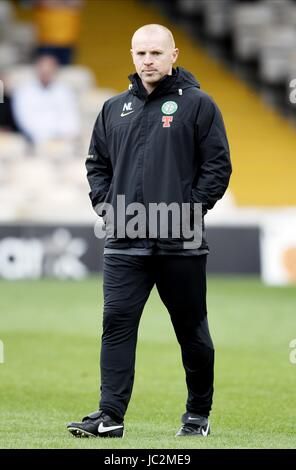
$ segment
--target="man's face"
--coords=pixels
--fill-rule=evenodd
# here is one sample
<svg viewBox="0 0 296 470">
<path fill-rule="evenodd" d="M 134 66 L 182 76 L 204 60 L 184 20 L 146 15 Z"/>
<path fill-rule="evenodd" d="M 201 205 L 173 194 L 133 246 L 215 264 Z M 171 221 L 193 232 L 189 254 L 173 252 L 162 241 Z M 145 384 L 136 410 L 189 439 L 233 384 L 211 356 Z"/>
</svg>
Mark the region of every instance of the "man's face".
<svg viewBox="0 0 296 470">
<path fill-rule="evenodd" d="M 51 84 L 54 80 L 56 76 L 58 69 L 58 64 L 55 58 L 50 56 L 42 56 L 37 60 L 36 67 L 37 75 L 41 83 L 45 86 Z"/>
<path fill-rule="evenodd" d="M 178 54 L 178 49 L 175 48 L 167 34 L 161 31 L 157 31 L 153 34 L 140 31 L 135 34 L 133 39 L 131 53 L 136 70 L 142 81 L 144 86 L 150 88 L 154 88 L 162 77 L 172 73 L 172 66 L 176 61 Z"/>
</svg>

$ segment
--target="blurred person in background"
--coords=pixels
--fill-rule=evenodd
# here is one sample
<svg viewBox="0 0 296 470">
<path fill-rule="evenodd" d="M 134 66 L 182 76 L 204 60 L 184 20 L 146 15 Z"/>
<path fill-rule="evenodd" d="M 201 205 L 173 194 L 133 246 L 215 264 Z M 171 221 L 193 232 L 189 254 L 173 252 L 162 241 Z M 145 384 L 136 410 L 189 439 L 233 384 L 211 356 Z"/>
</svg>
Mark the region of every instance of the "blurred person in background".
<svg viewBox="0 0 296 470">
<path fill-rule="evenodd" d="M 21 84 L 14 90 L 12 99 L 14 117 L 20 130 L 32 143 L 36 144 L 51 140 L 73 140 L 79 136 L 80 128 L 80 118 L 75 96 L 70 88 L 56 80 L 59 67 L 56 57 L 44 55 L 36 59 L 36 78 Z"/>
<path fill-rule="evenodd" d="M 0 132 L 17 132 L 18 130 L 17 124 L 16 124 L 12 110 L 12 103 L 10 94 L 7 89 L 5 81 L 5 73 L 0 70 Z M 2 94 L 3 91 L 3 96 Z"/>
<path fill-rule="evenodd" d="M 124 418 L 131 396 L 134 381 L 136 348 L 138 328 L 143 309 L 154 285 L 169 313 L 181 350 L 188 394 L 181 426 L 176 436 L 206 436 L 210 433 L 209 416 L 212 407 L 214 370 L 214 348 L 208 327 L 206 297 L 206 264 L 209 250 L 205 236 L 203 217 L 223 195 L 228 185 L 231 172 L 231 164 L 227 138 L 221 114 L 213 99 L 200 89 L 198 82 L 191 73 L 181 67 L 173 68 L 179 54 L 172 33 L 162 25 L 145 25 L 135 32 L 132 39 L 132 57 L 137 72 L 130 76 L 129 90 L 110 99 L 104 105 L 95 124 L 86 164 L 91 202 L 97 214 L 103 216 L 107 235 L 104 252 L 104 296 L 103 329 L 101 348 L 101 381 L 99 409 L 83 418 L 82 422 L 68 423 L 68 429 L 75 437 L 124 437 Z M 131 205 L 137 206 L 136 211 L 141 211 L 145 221 L 150 218 L 151 205 L 177 206 L 180 211 L 175 227 L 181 223 L 180 216 L 184 203 L 189 206 L 186 230 L 191 226 L 199 227 L 200 240 L 189 247 L 183 243 L 185 235 L 173 235 L 174 224 L 166 220 L 167 235 L 162 235 L 161 228 L 137 219 L 136 225 L 144 225 L 142 235 L 127 234 Z M 123 208 L 118 201 L 118 196 L 124 196 Z M 195 216 L 197 207 L 200 215 L 198 222 Z M 108 236 L 109 227 L 113 233 Z"/>
<path fill-rule="evenodd" d="M 81 12 L 83 4 L 83 0 L 35 0 L 35 22 L 37 29 L 37 37 L 38 43 L 37 54 L 49 54 L 55 56 L 61 65 L 67 65 L 73 62 L 76 44 L 78 39 L 80 30 Z"/>
</svg>

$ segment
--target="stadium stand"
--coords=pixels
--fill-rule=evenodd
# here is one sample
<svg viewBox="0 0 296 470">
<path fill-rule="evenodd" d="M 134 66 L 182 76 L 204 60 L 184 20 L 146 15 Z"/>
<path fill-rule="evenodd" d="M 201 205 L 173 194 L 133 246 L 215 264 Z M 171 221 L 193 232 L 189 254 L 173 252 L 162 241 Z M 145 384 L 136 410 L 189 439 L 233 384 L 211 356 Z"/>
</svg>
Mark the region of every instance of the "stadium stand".
<svg viewBox="0 0 296 470">
<path fill-rule="evenodd" d="M 83 0 L 35 0 L 34 5 L 34 16 L 37 33 L 37 54 L 42 54 L 47 53 L 55 56 L 62 66 L 71 64 L 75 56 L 76 45 L 79 39 L 81 10 L 83 4 Z"/>
<path fill-rule="evenodd" d="M 232 178 L 231 186 L 232 198 L 237 206 L 281 206 L 296 204 L 296 193 L 292 179 L 296 163 L 295 156 L 295 133 L 291 126 L 271 109 L 247 86 L 237 77 L 229 72 L 223 64 L 214 60 L 188 38 L 181 28 L 177 26 L 176 33 L 177 42 L 181 50 L 182 64 L 193 72 L 199 79 L 203 88 L 214 96 L 222 110 L 229 133 L 235 171 Z M 112 89 L 124 90 L 128 83 L 126 78 L 133 66 L 127 56 L 131 32 L 141 23 L 156 21 L 168 24 L 167 20 L 149 7 L 138 2 L 111 2 L 86 2 L 83 12 L 82 28 L 77 61 L 85 66 L 77 65 L 65 68 L 61 73 L 61 79 L 73 86 L 79 97 L 80 108 L 82 113 L 83 131 L 81 148 L 86 149 L 94 119 L 104 100 L 113 93 Z M 232 0 L 206 2 L 171 2 L 182 16 L 193 18 L 198 14 L 206 16 L 205 27 L 207 34 L 220 38 L 230 34 L 231 27 L 234 40 L 234 51 L 239 54 L 239 58 L 245 60 L 261 54 L 257 41 L 264 22 L 267 31 L 279 15 L 277 1 L 271 9 L 268 1 L 235 5 Z M 32 73 L 31 66 L 22 65 L 17 67 L 9 67 L 8 74 L 12 88 L 17 80 L 23 80 Z M 289 2 L 283 1 L 285 8 L 281 15 L 281 21 L 292 17 L 288 12 L 292 8 Z M 15 22 L 14 15 L 9 7 L 2 7 L 5 15 Z M 29 11 L 18 15 L 22 22 L 28 23 Z M 285 86 L 294 72 L 289 61 L 289 70 L 286 75 Z M 104 89 L 95 88 L 95 78 Z M 49 145 L 46 153 L 52 154 L 53 145 Z M 97 18 L 101 18 L 100 29 L 96 28 Z M 230 7 L 234 7 L 232 15 L 226 15 Z M 283 72 L 282 63 L 275 68 Z M 126 17 L 130 18 L 128 23 L 120 20 Z M 283 47 L 278 44 L 279 57 Z M 93 44 L 96 44 L 96 54 L 93 54 Z M 108 37 L 108 42 L 99 40 Z M 109 60 L 116 54 L 116 60 Z M 112 15 L 116 7 L 117 15 Z M 267 49 L 272 44 L 267 41 Z M 281 179 L 276 178 L 278 174 L 282 175 Z M 269 136 L 273 136 L 272 145 Z"/>
<path fill-rule="evenodd" d="M 0 222 L 42 221 L 81 222 L 93 221 L 94 216 L 89 204 L 87 182 L 83 177 L 85 156 L 87 152 L 91 133 L 95 119 L 104 101 L 114 94 L 114 90 L 97 88 L 94 74 L 90 68 L 80 65 L 68 65 L 59 70 L 57 81 L 71 88 L 76 97 L 81 117 L 82 126 L 79 139 L 74 142 L 55 140 L 45 141 L 32 146 L 22 135 L 0 130 L 0 166 L 1 178 L 0 199 L 1 203 Z M 5 75 L 5 89 L 11 95 L 21 84 L 31 81 L 35 74 L 32 60 L 36 46 L 36 38 L 31 10 L 14 10 L 12 2 L 4 1 L 0 5 L 0 24 L 6 27 L 1 29 L 0 48 L 0 65 L 1 75 Z"/>
<path fill-rule="evenodd" d="M 292 80 L 296 78 L 295 33 L 295 3 L 287 0 L 240 2 L 233 0 L 214 0 L 210 2 L 195 0 L 175 0 L 159 2 L 134 0 L 99 2 L 85 0 L 81 15 L 81 33 L 77 47 L 76 63 L 63 69 L 58 78 L 71 86 L 76 94 L 80 109 L 82 126 L 79 142 L 74 146 L 61 142 L 48 142 L 33 148 L 19 136 L 0 133 L 0 161 L 1 181 L 0 197 L 1 203 L 0 217 L 2 222 L 48 221 L 70 223 L 93 223 L 95 217 L 89 205 L 87 184 L 84 177 L 84 162 L 94 121 L 104 101 L 115 93 L 125 90 L 129 84 L 127 77 L 134 67 L 129 55 L 130 38 L 135 29 L 146 23 L 162 23 L 173 29 L 180 56 L 179 64 L 190 70 L 199 80 L 203 89 L 214 97 L 222 111 L 229 136 L 234 169 L 229 192 L 207 218 L 208 224 L 234 224 L 258 226 L 261 221 L 278 209 L 287 208 L 293 209 L 296 204 L 295 176 L 296 172 L 296 133 L 292 123 L 296 105 L 289 100 Z M 32 74 L 32 63 L 27 59 L 35 48 L 33 18 L 31 9 L 22 9 L 19 3 L 2 1 L 0 9 L 0 21 L 7 26 L 1 30 L 0 47 L 10 47 L 15 53 L 0 54 L 0 63 L 12 88 Z M 24 34 L 27 50 L 21 50 L 19 42 L 7 34 L 10 25 L 31 25 Z M 285 116 L 272 106 L 278 91 L 285 100 Z M 42 174 L 42 184 L 35 182 Z"/>
<path fill-rule="evenodd" d="M 240 207 L 293 207 L 296 203 L 296 192 L 294 188 L 296 135 L 293 125 L 295 118 L 295 109 L 289 99 L 290 90 L 289 86 L 295 70 L 292 66 L 295 48 L 295 21 L 296 3 L 287 0 L 277 1 L 238 2 L 234 0 L 223 2 L 214 0 L 210 2 L 185 0 L 183 1 L 163 2 L 162 7 L 163 12 L 178 25 L 177 41 L 181 51 L 182 63 L 195 73 L 205 90 L 214 96 L 223 112 L 230 139 L 234 168 L 231 184 L 231 192 L 236 205 Z M 188 41 L 184 41 L 184 32 L 188 32 L 198 41 L 193 45 Z M 157 7 L 157 2 L 147 0 L 144 4 Z M 276 106 L 280 97 L 279 113 Z M 225 11 L 229 17 L 225 21 Z M 224 28 L 220 25 L 224 22 Z"/>
</svg>

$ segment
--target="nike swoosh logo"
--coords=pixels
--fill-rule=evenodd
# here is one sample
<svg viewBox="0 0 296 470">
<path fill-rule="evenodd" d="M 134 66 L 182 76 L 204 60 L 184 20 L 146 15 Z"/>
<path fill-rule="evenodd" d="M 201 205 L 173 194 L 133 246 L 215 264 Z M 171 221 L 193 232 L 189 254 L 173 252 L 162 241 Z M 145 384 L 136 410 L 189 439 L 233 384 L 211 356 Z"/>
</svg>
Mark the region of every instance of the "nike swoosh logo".
<svg viewBox="0 0 296 470">
<path fill-rule="evenodd" d="M 202 434 L 205 438 L 208 434 L 209 428 L 209 424 L 208 422 L 206 429 L 205 431 L 203 428 L 201 428 Z"/>
<path fill-rule="evenodd" d="M 136 110 L 131 110 L 133 111 L 130 111 L 126 113 L 124 113 L 122 112 L 120 116 L 123 117 L 128 115 L 134 112 Z"/>
<path fill-rule="evenodd" d="M 198 418 L 188 417 L 189 420 L 196 420 L 200 421 L 200 418 Z"/>
<path fill-rule="evenodd" d="M 109 431 L 113 431 L 114 430 L 123 428 L 123 425 L 115 426 L 107 426 L 109 427 L 104 426 L 102 422 L 101 422 L 98 428 L 98 432 L 100 433 L 104 433 Z"/>
</svg>

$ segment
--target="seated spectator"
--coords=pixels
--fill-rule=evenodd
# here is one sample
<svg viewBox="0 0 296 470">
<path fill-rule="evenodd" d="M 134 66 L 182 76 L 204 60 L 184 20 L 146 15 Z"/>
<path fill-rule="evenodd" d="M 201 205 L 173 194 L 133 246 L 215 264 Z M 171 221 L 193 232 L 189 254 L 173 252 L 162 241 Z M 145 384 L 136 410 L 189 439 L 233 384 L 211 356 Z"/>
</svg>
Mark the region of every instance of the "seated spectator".
<svg viewBox="0 0 296 470">
<path fill-rule="evenodd" d="M 11 97 L 10 96 L 5 85 L 5 75 L 0 70 L 0 131 L 9 132 L 17 132 L 18 130 L 12 111 Z"/>
<path fill-rule="evenodd" d="M 54 55 L 59 61 L 61 65 L 67 65 L 73 62 L 73 58 L 75 51 L 75 47 L 79 36 L 80 26 L 80 12 L 82 5 L 82 0 L 37 0 L 35 4 L 36 5 L 35 22 L 37 29 L 38 45 L 37 54 L 47 54 Z"/>
<path fill-rule="evenodd" d="M 70 140 L 79 136 L 80 125 L 78 107 L 76 106 L 75 97 L 71 90 L 65 85 L 56 81 L 56 78 L 59 66 L 57 60 L 51 56 L 40 56 L 36 62 L 36 79 L 31 80 L 26 82 L 15 89 L 13 95 L 13 111 L 15 119 L 20 130 L 28 139 L 34 143 L 39 143 L 53 139 Z"/>
</svg>

